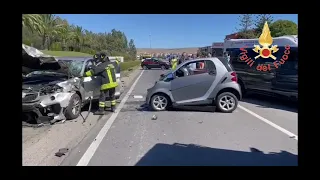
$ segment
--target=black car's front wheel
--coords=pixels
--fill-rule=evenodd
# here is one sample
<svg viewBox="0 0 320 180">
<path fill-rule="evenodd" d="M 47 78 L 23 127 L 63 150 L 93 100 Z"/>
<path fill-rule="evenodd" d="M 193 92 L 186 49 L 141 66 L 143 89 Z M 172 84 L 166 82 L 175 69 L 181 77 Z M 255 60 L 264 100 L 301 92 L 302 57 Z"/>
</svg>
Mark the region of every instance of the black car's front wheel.
<svg viewBox="0 0 320 180">
<path fill-rule="evenodd" d="M 142 68 L 145 70 L 149 69 L 147 67 L 147 66 L 144 65 Z"/>
<path fill-rule="evenodd" d="M 167 68 L 163 65 L 161 65 L 161 69 L 164 70 Z"/>
</svg>

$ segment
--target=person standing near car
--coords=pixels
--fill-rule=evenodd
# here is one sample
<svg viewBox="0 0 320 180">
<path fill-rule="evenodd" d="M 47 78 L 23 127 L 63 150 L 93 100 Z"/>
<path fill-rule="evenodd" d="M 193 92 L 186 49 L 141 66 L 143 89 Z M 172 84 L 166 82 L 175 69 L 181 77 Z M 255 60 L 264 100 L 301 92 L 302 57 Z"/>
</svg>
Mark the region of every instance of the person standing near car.
<svg viewBox="0 0 320 180">
<path fill-rule="evenodd" d="M 187 60 L 187 57 L 186 52 L 183 52 L 178 62 L 178 64 L 180 64 Z"/>
<path fill-rule="evenodd" d="M 109 96 L 111 103 L 111 111 L 115 113 L 115 107 L 116 103 L 115 98 L 115 89 L 118 85 L 115 74 L 115 69 L 114 65 L 110 62 L 109 58 L 107 57 L 105 53 L 100 53 L 100 57 L 98 58 L 98 62 L 96 66 L 92 67 L 93 68 L 86 72 L 85 71 L 85 75 L 89 77 L 92 76 L 100 76 L 101 78 L 100 98 L 99 99 L 99 110 L 94 113 L 94 115 L 104 115 L 106 108 L 106 97 Z"/>
<path fill-rule="evenodd" d="M 175 70 L 176 69 L 178 61 L 176 57 L 174 56 L 172 60 L 171 61 L 172 68 L 170 69 Z"/>
</svg>

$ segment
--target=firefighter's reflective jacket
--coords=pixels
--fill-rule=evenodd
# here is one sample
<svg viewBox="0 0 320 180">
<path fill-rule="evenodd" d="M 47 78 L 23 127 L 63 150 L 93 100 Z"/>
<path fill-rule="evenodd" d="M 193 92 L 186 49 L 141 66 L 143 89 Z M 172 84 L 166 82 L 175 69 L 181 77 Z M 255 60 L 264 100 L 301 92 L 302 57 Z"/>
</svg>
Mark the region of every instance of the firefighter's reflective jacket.
<svg viewBox="0 0 320 180">
<path fill-rule="evenodd" d="M 178 61 L 178 60 L 174 58 L 174 59 L 171 60 L 172 68 L 172 70 L 176 69 Z"/>
<path fill-rule="evenodd" d="M 86 76 L 100 76 L 102 80 L 101 85 L 101 90 L 106 90 L 112 88 L 114 88 L 118 86 L 118 84 L 116 80 L 115 69 L 114 65 L 107 61 L 105 61 L 95 66 L 90 70 L 86 72 L 85 73 Z"/>
<path fill-rule="evenodd" d="M 120 60 L 119 62 L 118 58 L 116 58 L 115 62 L 111 63 L 114 65 L 115 69 L 115 70 L 117 74 L 120 73 Z"/>
</svg>

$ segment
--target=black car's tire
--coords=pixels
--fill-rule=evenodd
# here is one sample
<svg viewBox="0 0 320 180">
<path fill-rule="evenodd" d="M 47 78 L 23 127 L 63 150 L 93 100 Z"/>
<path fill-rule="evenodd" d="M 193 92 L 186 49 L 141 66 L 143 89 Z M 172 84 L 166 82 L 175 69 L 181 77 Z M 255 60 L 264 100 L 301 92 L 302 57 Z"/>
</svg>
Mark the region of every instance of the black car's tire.
<svg viewBox="0 0 320 180">
<path fill-rule="evenodd" d="M 238 104 L 238 100 L 236 96 L 233 93 L 229 92 L 225 92 L 223 93 L 222 93 L 216 98 L 215 103 L 217 109 L 221 112 L 226 113 L 230 113 L 234 111 L 237 108 Z"/>
<path fill-rule="evenodd" d="M 141 67 L 145 70 L 149 69 L 147 67 L 147 66 L 146 67 L 145 65 Z"/>
<path fill-rule="evenodd" d="M 81 112 L 81 103 L 82 105 L 81 99 L 78 94 L 73 94 L 70 99 L 69 104 L 65 111 L 65 116 L 67 120 L 70 120 L 78 118 Z"/>
<path fill-rule="evenodd" d="M 169 98 L 169 97 L 164 94 L 160 93 L 161 94 L 157 94 L 153 95 L 150 101 L 149 106 L 152 109 L 150 110 L 157 111 L 162 111 L 166 110 L 171 106 L 171 102 Z M 161 107 L 156 105 L 155 101 L 156 102 L 160 102 L 157 104 L 161 103 Z"/>
<path fill-rule="evenodd" d="M 164 70 L 167 68 L 163 65 L 161 65 L 161 69 Z"/>
</svg>

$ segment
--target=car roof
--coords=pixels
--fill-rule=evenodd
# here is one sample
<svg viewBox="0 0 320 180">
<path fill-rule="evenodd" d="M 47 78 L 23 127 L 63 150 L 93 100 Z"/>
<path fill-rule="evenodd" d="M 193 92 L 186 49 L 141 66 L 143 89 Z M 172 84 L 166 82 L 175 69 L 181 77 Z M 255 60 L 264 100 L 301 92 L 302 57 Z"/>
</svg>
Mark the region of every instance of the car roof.
<svg viewBox="0 0 320 180">
<path fill-rule="evenodd" d="M 56 57 L 57 60 L 65 60 L 80 61 L 86 61 L 94 58 L 90 57 Z"/>
<path fill-rule="evenodd" d="M 219 67 L 228 68 L 226 67 L 225 66 L 219 58 L 215 57 L 211 57 L 209 58 L 200 58 L 188 60 L 178 65 L 179 66 L 175 69 L 178 69 L 188 63 L 193 62 L 201 61 L 205 60 L 209 60 L 213 61 L 216 66 L 216 68 L 221 68 Z"/>
</svg>

